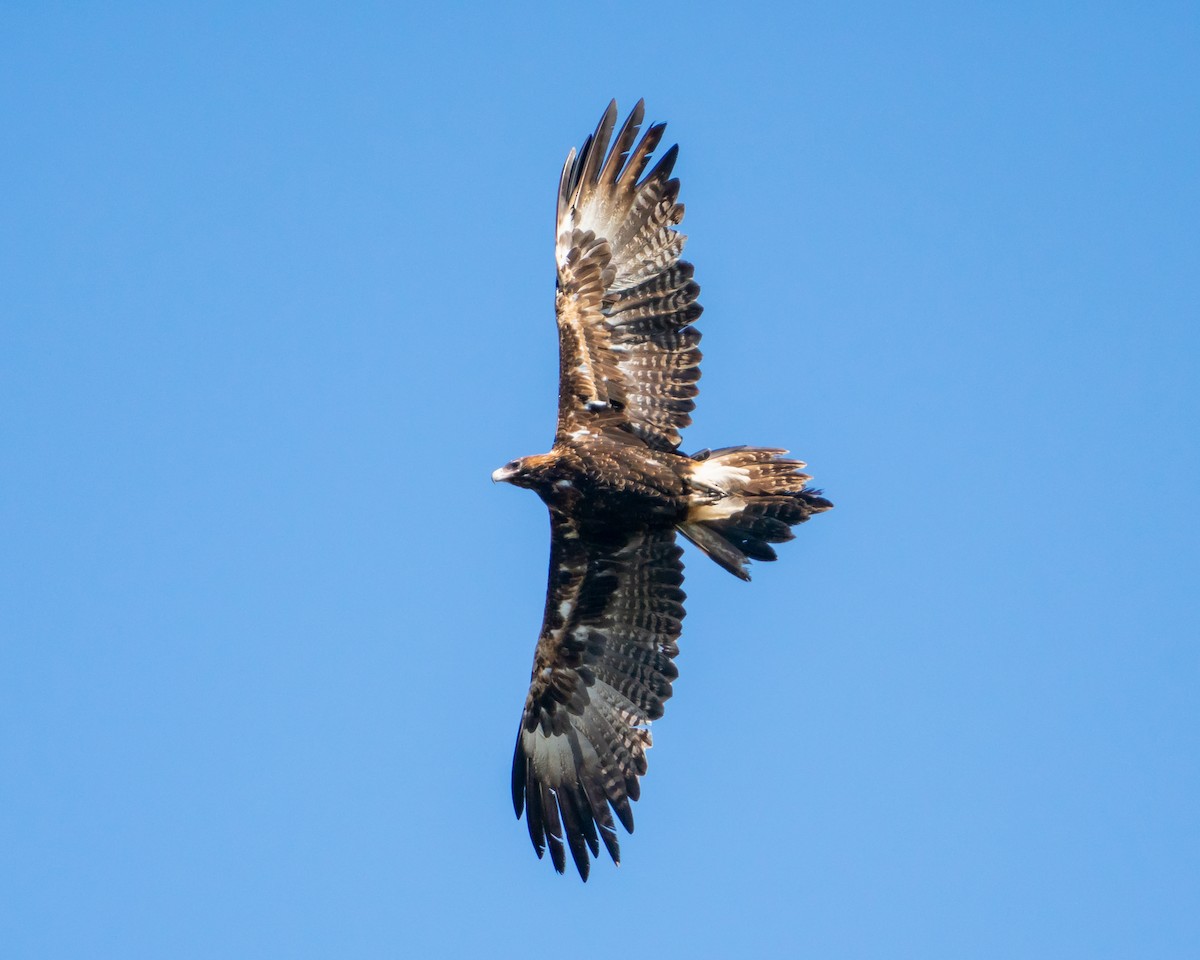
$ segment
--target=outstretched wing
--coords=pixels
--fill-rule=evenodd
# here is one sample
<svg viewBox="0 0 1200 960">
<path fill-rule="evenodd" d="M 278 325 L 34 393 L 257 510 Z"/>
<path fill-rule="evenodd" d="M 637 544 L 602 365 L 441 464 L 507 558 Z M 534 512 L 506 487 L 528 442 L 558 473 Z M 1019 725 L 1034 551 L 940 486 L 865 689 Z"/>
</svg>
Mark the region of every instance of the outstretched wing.
<svg viewBox="0 0 1200 960">
<path fill-rule="evenodd" d="M 540 859 L 548 843 L 554 867 L 561 873 L 565 868 L 564 840 L 584 881 L 589 871 L 588 849 L 597 857 L 601 839 L 614 862 L 619 864 L 619 848 L 612 811 L 629 833 L 634 829 L 630 801 L 639 799 L 639 778 L 647 769 L 645 752 L 652 743 L 647 724 L 661 716 L 677 671 L 673 663 L 683 616 L 682 565 L 673 530 L 610 530 L 594 534 L 580 528 L 574 520 L 552 511 L 552 541 L 546 609 L 513 760 L 512 795 L 518 818 L 524 810 L 530 837 Z"/>
<path fill-rule="evenodd" d="M 558 438 L 582 429 L 615 426 L 632 431 L 653 448 L 673 450 L 680 444 L 679 430 L 690 423 L 700 372 L 699 332 L 690 325 L 701 313 L 692 265 L 679 259 L 686 238 L 673 228 L 682 221 L 685 207 L 677 202 L 679 181 L 670 177 L 678 151 L 673 145 L 644 177 L 643 173 L 665 130 L 665 124 L 652 125 L 634 147 L 645 110 L 640 100 L 608 149 L 618 112 L 614 100 L 577 155 L 572 149 L 562 172 L 557 211 L 557 315 L 560 345 L 560 386 Z"/>
</svg>

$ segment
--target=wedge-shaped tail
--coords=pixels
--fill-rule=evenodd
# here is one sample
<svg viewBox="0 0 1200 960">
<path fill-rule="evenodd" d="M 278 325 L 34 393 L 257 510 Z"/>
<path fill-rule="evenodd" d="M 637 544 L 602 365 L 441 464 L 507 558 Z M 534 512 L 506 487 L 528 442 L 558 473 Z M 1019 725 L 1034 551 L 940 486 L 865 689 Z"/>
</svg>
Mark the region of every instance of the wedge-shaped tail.
<svg viewBox="0 0 1200 960">
<path fill-rule="evenodd" d="M 786 450 L 740 446 L 696 453 L 691 476 L 692 500 L 686 520 L 678 526 L 681 533 L 725 569 L 744 580 L 751 579 L 746 568 L 749 560 L 774 561 L 777 555 L 771 544 L 787 542 L 795 537 L 790 528 L 833 506 L 819 492 L 805 489 L 810 476 L 801 472 L 805 462 L 785 458 Z"/>
</svg>

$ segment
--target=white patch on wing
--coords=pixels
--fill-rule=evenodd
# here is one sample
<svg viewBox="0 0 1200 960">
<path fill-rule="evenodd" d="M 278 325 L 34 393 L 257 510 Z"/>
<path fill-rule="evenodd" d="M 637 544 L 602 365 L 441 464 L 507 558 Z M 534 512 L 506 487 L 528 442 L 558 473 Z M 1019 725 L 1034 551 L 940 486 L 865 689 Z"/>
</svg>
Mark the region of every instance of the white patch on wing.
<svg viewBox="0 0 1200 960">
<path fill-rule="evenodd" d="M 565 600 L 559 603 L 558 610 L 559 614 L 565 621 L 569 616 L 574 606 L 573 602 L 570 600 Z"/>
<path fill-rule="evenodd" d="M 580 439 L 584 437 L 590 436 L 592 432 L 587 428 L 580 428 L 567 435 L 572 439 Z"/>
</svg>

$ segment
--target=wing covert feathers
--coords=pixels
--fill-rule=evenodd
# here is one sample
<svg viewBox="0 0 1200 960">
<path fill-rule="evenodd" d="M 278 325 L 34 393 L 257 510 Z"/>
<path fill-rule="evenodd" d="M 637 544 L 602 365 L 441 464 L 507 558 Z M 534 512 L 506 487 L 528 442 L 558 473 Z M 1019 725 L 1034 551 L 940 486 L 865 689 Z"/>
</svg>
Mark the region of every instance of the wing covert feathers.
<svg viewBox="0 0 1200 960">
<path fill-rule="evenodd" d="M 654 124 L 637 140 L 645 109 L 640 100 L 612 140 L 618 110 L 614 100 L 578 153 L 572 150 L 563 168 L 558 197 L 556 243 L 558 278 L 556 308 L 560 338 L 560 394 L 558 432 L 559 437 L 590 424 L 615 425 L 639 435 L 651 448 L 674 450 L 680 443 L 679 430 L 690 423 L 700 372 L 699 331 L 690 325 L 702 314 L 691 264 L 679 259 L 686 238 L 675 229 L 684 216 L 684 206 L 678 203 L 679 181 L 671 178 L 678 148 L 670 147 L 646 174 L 652 153 L 661 141 L 665 124 Z"/>
<path fill-rule="evenodd" d="M 619 862 L 619 849 L 613 813 L 627 832 L 634 830 L 630 802 L 639 799 L 639 777 L 647 771 L 646 752 L 652 743 L 648 724 L 661 716 L 677 672 L 673 660 L 684 614 L 681 553 L 671 529 L 582 530 L 573 519 L 552 512 L 552 539 L 546 610 L 513 759 L 512 796 L 518 818 L 524 810 L 530 837 L 540 859 L 548 846 L 555 869 L 563 873 L 567 848 L 583 880 L 602 842 L 615 864 Z"/>
</svg>

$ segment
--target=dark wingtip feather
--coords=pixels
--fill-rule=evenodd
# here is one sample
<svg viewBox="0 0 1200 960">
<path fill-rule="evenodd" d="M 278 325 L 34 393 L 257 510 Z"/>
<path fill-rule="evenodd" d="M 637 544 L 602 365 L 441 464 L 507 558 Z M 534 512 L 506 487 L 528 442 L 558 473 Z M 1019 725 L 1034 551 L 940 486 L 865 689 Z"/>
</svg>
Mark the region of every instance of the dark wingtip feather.
<svg viewBox="0 0 1200 960">
<path fill-rule="evenodd" d="M 514 753 L 511 778 L 511 788 L 513 805 L 516 816 L 519 820 L 525 807 L 525 788 L 527 775 L 526 768 L 526 759 L 521 740 L 521 732 L 519 728 Z"/>
<path fill-rule="evenodd" d="M 679 146 L 675 143 L 661 157 L 644 179 L 648 181 L 660 178 L 665 180 L 671 173 L 678 158 Z M 678 193 L 678 185 L 677 181 L 673 192 Z"/>
<path fill-rule="evenodd" d="M 587 850 L 588 846 L 593 846 L 598 854 L 598 847 L 594 835 L 594 828 L 589 811 L 581 810 L 581 801 L 570 787 L 565 787 L 557 793 L 564 834 L 574 862 L 582 879 L 586 881 L 590 868 L 590 862 Z M 587 836 L 590 827 L 593 836 Z"/>
<path fill-rule="evenodd" d="M 626 796 L 620 795 L 614 799 L 610 799 L 611 805 L 619 820 L 627 833 L 633 834 L 634 829 L 634 823 L 632 811 L 629 800 Z"/>
<path fill-rule="evenodd" d="M 618 838 L 614 828 L 601 825 L 599 834 L 614 865 L 620 865 L 620 855 Z"/>
<path fill-rule="evenodd" d="M 530 780 L 527 784 L 526 794 L 527 798 L 526 825 L 532 844 L 539 859 L 543 857 L 546 845 L 546 830 L 541 795 L 532 779 L 531 773 Z"/>
<path fill-rule="evenodd" d="M 541 808 L 546 819 L 545 837 L 547 841 L 553 865 L 556 871 L 561 874 L 565 872 L 565 850 L 562 840 L 563 828 L 558 801 L 553 791 L 548 785 L 542 784 Z"/>
</svg>

